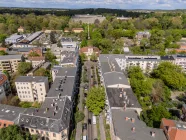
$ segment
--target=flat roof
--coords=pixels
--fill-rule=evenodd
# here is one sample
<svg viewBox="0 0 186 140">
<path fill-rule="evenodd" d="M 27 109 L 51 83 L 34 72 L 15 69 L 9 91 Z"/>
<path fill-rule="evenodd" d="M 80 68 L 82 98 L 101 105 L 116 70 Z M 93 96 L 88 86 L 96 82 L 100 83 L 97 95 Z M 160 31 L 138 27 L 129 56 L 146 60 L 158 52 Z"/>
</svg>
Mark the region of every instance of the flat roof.
<svg viewBox="0 0 186 140">
<path fill-rule="evenodd" d="M 137 113 L 133 110 L 129 109 L 124 111 L 125 110 L 117 109 L 112 109 L 112 118 L 114 130 L 115 135 L 121 139 L 122 140 L 166 140 L 165 134 L 164 133 L 162 129 L 158 129 L 147 127 L 145 123 L 144 122 L 140 120 L 140 118 Z M 151 135 L 152 132 L 155 132 L 155 136 L 154 137 L 152 136 Z M 135 121 L 134 123 L 130 120 L 132 120 L 132 118 L 136 120 Z M 132 131 L 133 126 L 135 129 L 135 131 Z M 125 120 L 126 117 L 128 117 L 128 120 Z"/>
<path fill-rule="evenodd" d="M 52 71 L 58 71 L 56 73 L 56 77 L 65 77 L 66 76 L 75 77 L 77 69 L 77 67 L 53 67 Z"/>
<path fill-rule="evenodd" d="M 47 92 L 47 97 L 55 97 L 59 95 L 60 92 L 61 96 L 69 96 L 71 97 L 73 93 L 73 90 L 75 77 L 70 77 L 66 76 L 68 77 L 56 77 L 48 93 Z"/>
<path fill-rule="evenodd" d="M 20 113 L 22 113 L 27 109 L 18 107 L 6 105 L 1 104 L 0 107 L 0 119 L 2 120 L 6 120 L 14 122 L 17 120 L 15 119 L 18 119 Z"/>
<path fill-rule="evenodd" d="M 0 61 L 3 60 L 17 59 L 21 60 L 22 59 L 22 55 L 3 55 L 5 56 L 0 56 Z"/>
<path fill-rule="evenodd" d="M 49 77 L 39 76 L 18 76 L 20 77 L 16 78 L 15 82 L 43 82 L 49 79 L 47 78 Z"/>
<path fill-rule="evenodd" d="M 114 107 L 124 107 L 124 102 L 127 103 L 127 107 L 130 108 L 141 108 L 141 106 L 138 101 L 136 96 L 134 94 L 131 88 L 125 88 L 124 87 L 123 92 L 121 88 L 120 89 L 116 88 L 106 88 L 108 100 L 109 100 L 109 104 L 111 108 Z"/>
<path fill-rule="evenodd" d="M 11 40 L 15 40 L 20 38 L 24 36 L 23 35 L 13 34 L 9 37 L 5 39 Z"/>
</svg>

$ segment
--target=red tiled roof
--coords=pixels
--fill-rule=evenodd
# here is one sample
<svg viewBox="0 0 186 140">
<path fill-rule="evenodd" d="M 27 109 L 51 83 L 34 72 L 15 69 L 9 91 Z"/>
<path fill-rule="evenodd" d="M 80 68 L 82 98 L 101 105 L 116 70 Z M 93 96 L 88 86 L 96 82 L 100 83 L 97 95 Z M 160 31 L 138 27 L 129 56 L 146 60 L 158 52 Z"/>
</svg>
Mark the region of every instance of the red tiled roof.
<svg viewBox="0 0 186 140">
<path fill-rule="evenodd" d="M 35 61 L 40 61 L 45 60 L 45 57 L 43 56 L 39 57 L 28 57 L 28 60 Z"/>
<path fill-rule="evenodd" d="M 73 28 L 72 31 L 77 30 L 85 30 L 82 28 Z"/>
<path fill-rule="evenodd" d="M 6 75 L 4 74 L 0 74 L 0 85 L 2 85 L 7 79 Z"/>
<path fill-rule="evenodd" d="M 88 52 L 89 47 L 90 48 L 93 48 L 93 52 L 98 52 L 99 53 L 100 52 L 99 48 L 90 46 L 86 47 L 84 47 L 80 49 L 80 53 Z"/>
<path fill-rule="evenodd" d="M 36 52 L 38 55 L 43 56 L 42 48 L 34 48 L 30 50 L 29 53 L 34 52 Z"/>
<path fill-rule="evenodd" d="M 165 119 L 167 118 L 162 118 L 163 125 L 166 126 L 172 127 L 176 127 L 176 125 L 174 121 L 173 120 Z"/>
<path fill-rule="evenodd" d="M 0 47 L 0 51 L 7 51 L 7 48 Z"/>
<path fill-rule="evenodd" d="M 169 128 L 168 133 L 169 140 L 185 140 L 186 138 L 186 130 L 179 129 L 175 128 Z"/>
</svg>

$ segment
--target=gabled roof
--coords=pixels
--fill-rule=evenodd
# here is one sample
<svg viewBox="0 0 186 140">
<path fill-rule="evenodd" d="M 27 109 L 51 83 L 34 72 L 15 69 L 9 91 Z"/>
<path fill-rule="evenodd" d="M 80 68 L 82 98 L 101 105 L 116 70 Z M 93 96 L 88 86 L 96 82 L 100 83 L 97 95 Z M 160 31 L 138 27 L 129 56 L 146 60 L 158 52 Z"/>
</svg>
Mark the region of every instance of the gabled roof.
<svg viewBox="0 0 186 140">
<path fill-rule="evenodd" d="M 4 84 L 5 81 L 7 81 L 7 76 L 5 74 L 1 74 L 0 72 L 0 86 Z"/>
<path fill-rule="evenodd" d="M 99 48 L 91 46 L 87 46 L 89 47 L 84 47 L 80 49 L 80 51 L 81 53 L 88 52 L 89 49 L 93 49 L 93 52 L 98 52 L 99 53 L 100 52 Z"/>
</svg>

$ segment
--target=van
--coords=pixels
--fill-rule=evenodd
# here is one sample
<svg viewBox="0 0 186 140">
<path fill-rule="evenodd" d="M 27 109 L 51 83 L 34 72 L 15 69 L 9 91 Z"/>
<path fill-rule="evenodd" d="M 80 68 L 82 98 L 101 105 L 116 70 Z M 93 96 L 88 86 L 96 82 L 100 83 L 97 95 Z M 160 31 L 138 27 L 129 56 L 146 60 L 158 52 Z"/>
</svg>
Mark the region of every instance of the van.
<svg viewBox="0 0 186 140">
<path fill-rule="evenodd" d="M 88 140 L 87 137 L 88 136 L 83 136 L 83 140 Z"/>
<path fill-rule="evenodd" d="M 92 118 L 92 123 L 95 124 L 96 124 L 96 116 L 93 115 Z"/>
</svg>

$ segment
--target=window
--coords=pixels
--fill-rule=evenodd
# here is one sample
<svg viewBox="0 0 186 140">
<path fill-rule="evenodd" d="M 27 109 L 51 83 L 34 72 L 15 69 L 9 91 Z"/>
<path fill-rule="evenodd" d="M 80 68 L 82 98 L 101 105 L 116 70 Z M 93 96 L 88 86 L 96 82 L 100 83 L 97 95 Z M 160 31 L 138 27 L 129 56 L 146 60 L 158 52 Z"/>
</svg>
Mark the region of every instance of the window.
<svg viewBox="0 0 186 140">
<path fill-rule="evenodd" d="M 46 132 L 46 135 L 49 136 L 49 134 L 50 133 Z"/>
<path fill-rule="evenodd" d="M 43 93 L 40 94 L 43 95 Z"/>
<path fill-rule="evenodd" d="M 53 137 L 56 137 L 56 133 L 53 133 Z"/>
<path fill-rule="evenodd" d="M 40 88 L 40 91 L 42 91 L 42 88 Z"/>
<path fill-rule="evenodd" d="M 1 122 L 0 125 L 1 127 Z"/>
<path fill-rule="evenodd" d="M 26 88 L 29 89 L 29 87 Z"/>
<path fill-rule="evenodd" d="M 34 132 L 33 128 L 32 130 L 31 128 L 31 132 Z"/>
<path fill-rule="evenodd" d="M 6 127 L 6 124 L 4 124 L 4 127 Z"/>
<path fill-rule="evenodd" d="M 41 134 L 43 134 L 43 131 L 41 131 Z"/>
</svg>

